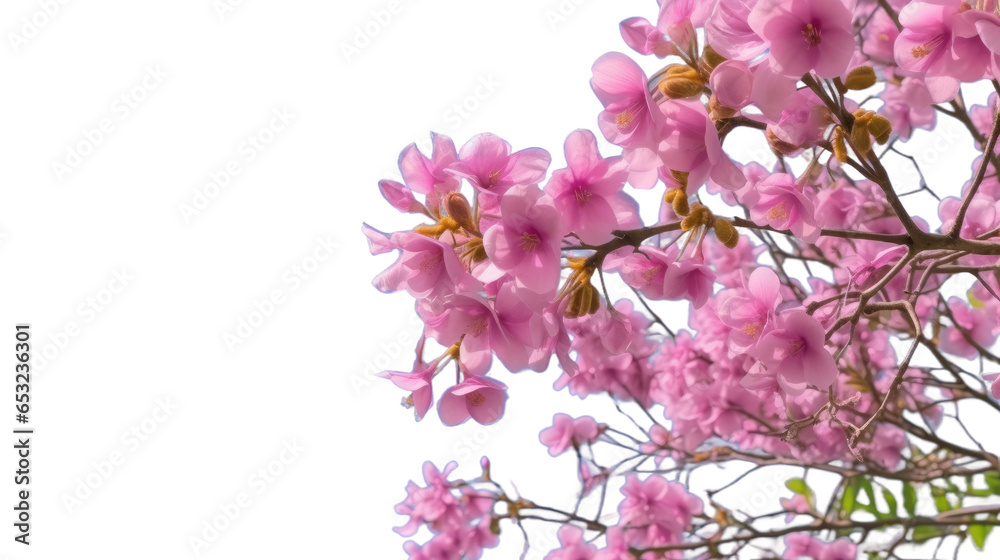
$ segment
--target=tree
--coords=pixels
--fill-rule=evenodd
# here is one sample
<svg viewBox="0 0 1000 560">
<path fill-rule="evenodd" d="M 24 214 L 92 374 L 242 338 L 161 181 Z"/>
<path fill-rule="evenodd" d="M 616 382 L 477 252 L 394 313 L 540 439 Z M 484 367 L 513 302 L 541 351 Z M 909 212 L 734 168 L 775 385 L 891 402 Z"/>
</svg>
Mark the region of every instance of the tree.
<svg viewBox="0 0 1000 560">
<path fill-rule="evenodd" d="M 976 430 L 998 418 L 1000 389 L 993 346 L 1000 331 L 1000 197 L 997 92 L 980 107 L 964 99 L 987 84 L 1000 92 L 1000 22 L 996 2 L 789 0 L 662 1 L 655 25 L 640 17 L 621 22 L 622 38 L 638 54 L 668 61 L 650 77 L 629 56 L 610 52 L 595 61 L 591 86 L 604 107 L 597 128 L 621 153 L 603 156 L 592 131 L 572 131 L 563 145 L 567 167 L 550 172 L 551 155 L 538 147 L 518 150 L 490 133 L 475 136 L 458 151 L 451 139 L 435 133 L 430 156 L 410 144 L 399 157 L 403 183 L 385 180 L 378 185 L 393 208 L 426 219 L 411 230 L 388 234 L 363 226 L 372 254 L 398 251 L 398 259 L 373 282 L 380 291 L 408 291 L 424 324 L 412 371 L 380 374 L 408 393 L 403 402 L 421 420 L 433 406 L 444 425 L 500 420 L 508 403 L 493 357 L 509 372 L 546 370 L 554 356 L 562 372 L 553 387 L 584 398 L 611 397 L 627 422 L 619 427 L 557 412 L 539 438 L 553 456 L 574 452 L 582 488 L 572 511 L 540 504 L 494 481 L 486 457 L 476 480 L 450 480 L 455 465 L 425 465 L 423 486 L 411 482 L 397 512 L 408 517 L 402 536 L 426 526 L 434 537 L 404 545 L 411 559 L 477 558 L 511 527 L 557 523 L 560 544 L 546 559 L 771 558 L 900 558 L 916 548 L 937 555 L 969 545 L 982 549 L 1000 514 L 1000 459 L 977 440 Z M 964 126 L 980 152 L 957 197 L 942 196 L 924 180 L 919 160 L 900 147 L 920 130 L 936 131 L 941 118 Z M 780 466 L 801 473 L 784 481 L 792 497 L 770 496 L 769 512 L 749 511 L 726 494 L 749 476 Z M 646 224 L 626 187 L 664 192 L 657 221 Z M 759 141 L 776 157 L 775 165 L 734 161 L 732 145 Z M 723 466 L 728 477 L 700 493 L 687 484 L 692 473 Z M 659 300 L 688 302 L 687 329 L 656 313 Z M 913 212 L 905 197 L 933 197 L 937 214 Z M 607 285 L 615 275 L 633 295 L 614 302 Z M 963 297 L 946 297 L 964 278 L 969 287 Z"/>
</svg>

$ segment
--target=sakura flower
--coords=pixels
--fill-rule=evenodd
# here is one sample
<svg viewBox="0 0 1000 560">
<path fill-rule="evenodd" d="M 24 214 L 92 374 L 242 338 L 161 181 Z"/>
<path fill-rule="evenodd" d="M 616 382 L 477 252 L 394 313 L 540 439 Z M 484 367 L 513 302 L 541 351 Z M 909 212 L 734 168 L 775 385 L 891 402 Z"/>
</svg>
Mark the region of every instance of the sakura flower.
<svg viewBox="0 0 1000 560">
<path fill-rule="evenodd" d="M 650 246 L 643 246 L 637 251 L 627 248 L 620 249 L 612 252 L 605 258 L 604 265 L 605 272 L 617 272 L 625 283 L 634 288 L 647 297 L 656 300 L 666 298 L 666 271 L 677 258 L 677 250 L 673 248 L 669 252 Z"/>
<path fill-rule="evenodd" d="M 979 79 L 985 74 L 990 60 L 990 52 L 978 37 L 968 37 L 974 33 L 975 23 L 958 21 L 960 9 L 959 3 L 948 0 L 928 0 L 921 2 L 911 2 L 899 11 L 899 20 L 903 28 L 896 40 L 894 47 L 895 60 L 902 69 L 919 76 L 926 75 L 931 77 L 946 76 L 959 81 L 970 81 Z M 956 35 L 956 23 L 967 29 L 966 38 Z"/>
<path fill-rule="evenodd" d="M 591 84 L 592 88 L 604 107 L 598 118 L 599 126 L 607 140 L 624 148 L 623 157 L 629 164 L 629 183 L 638 188 L 650 188 L 656 183 L 656 170 L 661 164 L 656 149 L 663 126 L 663 119 L 648 90 L 647 77 L 635 62 L 621 53 L 606 53 L 593 64 Z"/>
<path fill-rule="evenodd" d="M 689 259 L 685 259 L 674 263 L 668 267 L 664 275 L 664 299 L 682 299 L 691 301 L 692 306 L 697 309 L 704 305 L 713 292 L 713 287 L 716 277 L 715 273 L 706 265 Z"/>
<path fill-rule="evenodd" d="M 723 296 L 719 305 L 719 318 L 732 329 L 729 334 L 729 348 L 736 354 L 750 352 L 767 328 L 772 326 L 774 313 L 781 300 L 779 292 L 780 284 L 778 277 L 771 269 L 761 267 L 752 272 L 744 290 L 730 290 Z"/>
<path fill-rule="evenodd" d="M 539 437 L 540 442 L 548 447 L 549 454 L 554 457 L 560 455 L 570 447 L 591 443 L 596 440 L 600 432 L 598 425 L 592 417 L 586 416 L 574 419 L 566 414 L 558 413 L 553 416 L 553 425 L 540 432 Z"/>
<path fill-rule="evenodd" d="M 667 100 L 659 106 L 668 125 L 669 133 L 663 139 L 658 148 L 659 155 L 663 162 L 670 170 L 689 173 L 688 186 L 693 187 L 703 184 L 709 177 L 718 184 L 731 190 L 736 190 L 743 184 L 744 178 L 739 169 L 723 151 L 718 136 L 718 131 L 710 119 L 703 104 L 692 100 Z"/>
<path fill-rule="evenodd" d="M 986 314 L 985 309 L 972 308 L 959 298 L 953 297 L 948 299 L 948 307 L 956 322 L 956 326 L 942 328 L 939 345 L 942 350 L 952 354 L 970 359 L 974 359 L 978 354 L 976 346 L 989 347 L 996 340 L 997 334 L 995 311 Z"/>
<path fill-rule="evenodd" d="M 447 390 L 438 401 L 438 413 L 442 423 L 448 426 L 454 426 L 467 421 L 470 417 L 480 424 L 487 425 L 498 421 L 503 415 L 507 396 L 506 385 L 496 380 L 483 376 L 473 376 L 467 376 L 465 380 Z"/>
<path fill-rule="evenodd" d="M 660 59 L 676 52 L 674 45 L 668 41 L 663 32 L 644 18 L 634 17 L 621 21 L 620 30 L 622 37 L 628 46 L 639 53 L 645 55 L 655 54 Z"/>
<path fill-rule="evenodd" d="M 782 508 L 788 512 L 785 518 L 785 523 L 791 522 L 796 516 L 796 514 L 804 514 L 809 512 L 813 509 L 805 495 L 797 494 L 790 499 L 782 498 L 778 500 Z"/>
<path fill-rule="evenodd" d="M 428 461 L 423 464 L 423 475 L 427 487 L 419 487 L 412 480 L 406 485 L 407 496 L 405 500 L 394 507 L 397 513 L 411 517 L 407 524 L 395 529 L 398 534 L 405 537 L 414 535 L 421 524 L 433 524 L 442 529 L 446 527 L 461 527 L 465 522 L 460 502 L 451 493 L 451 484 L 447 478 L 458 466 L 454 461 L 448 463 L 442 471 L 438 471 L 434 464 Z"/>
<path fill-rule="evenodd" d="M 626 537 L 632 546 L 643 548 L 659 546 L 679 542 L 685 530 L 690 526 L 693 516 L 703 513 L 703 506 L 701 500 L 691 494 L 679 483 L 669 482 L 661 476 L 652 475 L 642 481 L 635 474 L 626 476 L 626 481 L 621 490 L 624 497 L 618 508 L 621 526 L 630 528 L 625 531 Z"/>
<path fill-rule="evenodd" d="M 441 197 L 448 192 L 458 190 L 460 186 L 460 179 L 447 172 L 447 168 L 458 161 L 458 157 L 453 141 L 447 136 L 440 134 L 432 133 L 432 154 L 430 158 L 421 153 L 415 144 L 410 145 L 402 151 L 399 157 L 399 168 L 407 187 L 414 192 L 426 195 L 426 205 L 433 212 L 437 212 L 440 205 Z"/>
<path fill-rule="evenodd" d="M 597 552 L 597 548 L 583 541 L 583 531 L 578 527 L 571 525 L 564 525 L 558 529 L 557 534 L 561 548 L 552 551 L 544 557 L 544 560 L 592 560 Z"/>
<path fill-rule="evenodd" d="M 728 108 L 738 110 L 743 108 L 750 102 L 753 85 L 753 75 L 746 61 L 734 60 L 727 60 L 716 66 L 710 77 L 710 86 L 717 100 L 724 106 Z"/>
<path fill-rule="evenodd" d="M 786 75 L 797 77 L 813 70 L 820 78 L 832 78 L 845 74 L 855 48 L 852 21 L 853 0 L 765 0 L 759 0 L 749 14 L 748 19 L 749 26 L 762 38 L 770 43 L 769 56 L 776 70 Z"/>
<path fill-rule="evenodd" d="M 545 196 L 536 185 L 514 187 L 504 195 L 500 204 L 500 222 L 486 231 L 483 240 L 484 248 L 491 261 L 500 269 L 514 274 L 517 284 L 539 294 L 553 293 L 557 286 L 560 271 L 561 243 L 563 227 L 560 214 L 550 196 Z"/>
<path fill-rule="evenodd" d="M 485 133 L 476 136 L 462 147 L 459 154 L 459 161 L 448 166 L 447 171 L 456 176 L 466 178 L 478 191 L 487 195 L 499 196 L 515 185 L 533 185 L 541 182 L 551 161 L 551 156 L 545 150 L 538 148 L 530 148 L 511 153 L 511 147 L 509 143 L 490 133 Z"/>
<path fill-rule="evenodd" d="M 609 240 L 612 230 L 621 227 L 610 199 L 626 196 L 619 194 L 628 176 L 628 167 L 620 157 L 602 158 L 598 150 L 596 139 L 589 130 L 577 130 L 569 135 L 565 142 L 565 154 L 568 167 L 554 172 L 544 190 L 551 197 L 563 220 L 563 231 L 577 234 L 584 243 L 598 244 Z"/>
<path fill-rule="evenodd" d="M 451 245 L 436 239 L 410 232 L 392 235 L 391 241 L 400 251 L 400 255 L 396 262 L 376 277 L 373 282 L 376 288 L 385 293 L 403 289 L 416 298 L 428 298 L 450 294 L 456 291 L 476 291 L 482 286 L 463 267 Z"/>
<path fill-rule="evenodd" d="M 766 50 L 766 42 L 753 30 L 748 22 L 749 14 L 758 0 L 719 0 L 705 25 L 706 39 L 713 49 L 726 58 L 735 60 L 750 61 Z"/>
<path fill-rule="evenodd" d="M 749 206 L 752 219 L 762 225 L 766 224 L 780 230 L 788 229 L 798 237 L 808 242 L 815 241 L 821 233 L 814 223 L 815 210 L 813 202 L 803 194 L 802 190 L 797 186 L 793 177 L 784 173 L 775 173 L 757 184 L 741 197 L 741 202 Z"/>
<path fill-rule="evenodd" d="M 438 363 L 434 362 L 417 368 L 412 372 L 384 371 L 377 376 L 389 379 L 393 384 L 402 389 L 413 392 L 404 402 L 409 405 L 414 407 L 414 414 L 417 421 L 421 420 L 429 409 L 433 401 L 432 388 L 432 380 L 436 372 Z"/>
<path fill-rule="evenodd" d="M 756 352 L 757 358 L 768 368 L 768 373 L 775 376 L 778 384 L 785 393 L 795 396 L 802 394 L 808 385 L 812 385 L 821 390 L 827 389 L 836 379 L 839 371 L 833 357 L 825 348 L 825 330 L 817 320 L 802 310 L 794 310 L 781 316 L 777 328 L 762 337 L 757 343 Z"/>
<path fill-rule="evenodd" d="M 493 301 L 488 301 L 481 294 L 470 292 L 458 293 L 447 298 L 439 311 L 425 307 L 421 315 L 425 322 L 427 335 L 447 347 L 461 340 L 458 360 L 465 372 L 474 375 L 484 374 L 489 370 L 493 352 L 510 371 L 519 371 L 529 366 L 544 369 L 544 364 L 530 363 L 528 347 L 541 342 L 537 337 L 541 331 L 535 326 L 538 318 L 517 296 L 509 283 L 500 289 Z"/>
</svg>

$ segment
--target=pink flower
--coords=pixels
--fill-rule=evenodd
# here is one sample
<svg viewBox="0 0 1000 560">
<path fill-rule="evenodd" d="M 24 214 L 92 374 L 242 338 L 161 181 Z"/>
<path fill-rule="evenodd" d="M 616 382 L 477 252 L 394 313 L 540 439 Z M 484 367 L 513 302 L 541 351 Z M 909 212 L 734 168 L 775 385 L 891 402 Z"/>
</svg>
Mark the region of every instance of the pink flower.
<svg viewBox="0 0 1000 560">
<path fill-rule="evenodd" d="M 484 248 L 491 261 L 501 270 L 511 272 L 518 285 L 539 294 L 549 294 L 555 291 L 559 280 L 561 251 L 560 246 L 563 228 L 560 214 L 554 205 L 551 197 L 545 196 L 536 185 L 512 187 L 503 197 L 500 204 L 500 222 L 486 231 L 483 240 Z"/>
<path fill-rule="evenodd" d="M 778 384 L 785 393 L 793 396 L 802 394 L 809 384 L 823 391 L 836 380 L 839 371 L 833 357 L 825 348 L 825 331 L 818 321 L 802 310 L 794 310 L 780 316 L 777 328 L 762 337 L 757 344 L 756 353 L 758 358 L 768 370 L 768 374 L 775 376 Z"/>
<path fill-rule="evenodd" d="M 625 283 L 634 288 L 647 297 L 654 300 L 665 299 L 666 287 L 665 279 L 667 270 L 677 257 L 677 250 L 673 248 L 669 252 L 650 246 L 642 246 L 638 251 L 634 251 L 630 248 L 625 248 L 614 251 L 607 256 L 604 261 L 604 272 L 617 272 Z"/>
<path fill-rule="evenodd" d="M 411 395 L 406 402 L 415 408 L 414 413 L 416 420 L 419 421 L 423 418 L 433 402 L 432 387 L 432 380 L 436 372 L 438 363 L 434 362 L 418 368 L 413 372 L 408 373 L 393 371 L 385 371 L 378 374 L 379 377 L 387 378 L 395 385 L 403 390 L 412 391 Z"/>
<path fill-rule="evenodd" d="M 705 31 L 707 42 L 719 53 L 727 59 L 747 61 L 754 59 L 766 49 L 766 42 L 753 30 L 748 22 L 749 14 L 758 0 L 719 0 L 714 10 L 705 25 Z"/>
<path fill-rule="evenodd" d="M 759 0 L 748 16 L 749 26 L 762 38 L 770 43 L 769 57 L 777 71 L 796 78 L 812 70 L 821 78 L 833 78 L 845 74 L 855 49 L 852 21 L 853 0 L 848 0 L 849 7 L 841 0 Z"/>
<path fill-rule="evenodd" d="M 488 301 L 479 293 L 465 292 L 450 296 L 441 304 L 443 309 L 436 313 L 429 309 L 421 314 L 425 322 L 427 335 L 447 347 L 461 340 L 459 362 L 467 374 L 480 375 L 488 372 L 494 352 L 508 370 L 515 372 L 530 366 L 544 369 L 545 365 L 530 363 L 528 347 L 542 342 L 536 336 L 541 333 L 533 324 L 539 319 L 516 295 L 509 283 L 500 289 L 493 301 Z"/>
<path fill-rule="evenodd" d="M 439 399 L 437 407 L 439 416 L 444 425 L 453 426 L 463 423 L 471 417 L 477 422 L 484 425 L 492 424 L 500 419 L 503 415 L 507 396 L 506 385 L 496 380 L 483 376 L 469 375 L 463 381 L 447 390 Z"/>
<path fill-rule="evenodd" d="M 564 525 L 559 528 L 557 534 L 561 548 L 552 551 L 544 557 L 544 560 L 592 560 L 597 552 L 597 547 L 583 542 L 583 531 L 578 527 L 571 525 Z"/>
<path fill-rule="evenodd" d="M 661 113 L 649 94 L 646 76 L 635 62 L 621 53 L 607 53 L 599 58 L 592 67 L 591 86 L 604 108 L 599 117 L 599 127 L 607 140 L 624 148 L 623 157 L 629 164 L 630 175 L 629 182 L 638 188 L 651 188 L 656 182 L 656 170 L 661 163 L 656 151 L 663 125 Z"/>
<path fill-rule="evenodd" d="M 406 485 L 407 496 L 405 500 L 394 507 L 397 513 L 411 517 L 406 525 L 396 528 L 395 532 L 405 537 L 414 535 L 421 524 L 434 524 L 440 528 L 451 527 L 461 527 L 464 523 L 464 517 L 461 506 L 456 498 L 451 493 L 451 484 L 447 479 L 448 475 L 457 468 L 457 463 L 453 461 L 448 463 L 440 473 L 432 462 L 423 463 L 423 474 L 427 487 L 418 487 L 412 480 Z"/>
<path fill-rule="evenodd" d="M 736 354 L 751 352 L 762 335 L 772 326 L 775 311 L 781 300 L 779 278 L 770 268 L 762 267 L 753 271 L 748 280 L 744 290 L 729 290 L 720 300 L 718 315 L 720 320 L 732 329 L 729 334 L 729 348 Z"/>
<path fill-rule="evenodd" d="M 628 46 L 639 53 L 645 55 L 655 54 L 660 59 L 677 52 L 674 45 L 668 41 L 663 32 L 644 18 L 634 17 L 622 21 L 620 25 L 620 31 L 623 39 Z"/>
<path fill-rule="evenodd" d="M 540 442 L 548 447 L 549 454 L 554 457 L 560 455 L 570 447 L 593 443 L 597 438 L 600 432 L 597 423 L 592 417 L 586 416 L 575 419 L 566 414 L 558 413 L 553 416 L 553 425 L 540 432 L 539 437 Z"/>
<path fill-rule="evenodd" d="M 669 134 L 663 137 L 658 149 L 660 158 L 671 171 L 689 172 L 688 184 L 692 189 L 704 183 L 709 177 L 718 184 L 734 191 L 744 184 L 743 175 L 722 148 L 718 136 L 718 132 L 701 102 L 690 100 L 667 100 L 659 106 L 667 123 Z"/>
<path fill-rule="evenodd" d="M 710 77 L 710 86 L 717 100 L 725 107 L 738 110 L 750 103 L 753 84 L 753 76 L 746 61 L 734 60 L 727 60 L 715 67 Z"/>
<path fill-rule="evenodd" d="M 421 299 L 447 295 L 459 291 L 478 291 L 483 286 L 467 272 L 458 259 L 452 246 L 440 240 L 410 232 L 393 234 L 389 242 L 401 251 L 397 261 L 373 280 L 373 285 L 380 291 L 386 293 L 404 289 L 413 297 Z"/>
<path fill-rule="evenodd" d="M 983 347 L 990 347 L 997 338 L 997 332 L 995 312 L 985 313 L 986 309 L 978 309 L 969 307 L 965 302 L 955 296 L 948 299 L 948 307 L 959 328 L 953 327 L 943 327 L 941 332 L 939 345 L 943 351 L 969 359 L 975 359 L 979 352 L 973 342 Z M 996 308 L 991 299 L 990 307 Z"/>
<path fill-rule="evenodd" d="M 796 494 L 790 499 L 782 498 L 778 500 L 782 508 L 786 510 L 788 513 L 785 518 L 785 523 L 791 522 L 796 516 L 796 514 L 804 514 L 811 511 L 812 507 L 807 498 L 801 494 Z"/>
<path fill-rule="evenodd" d="M 449 137 L 441 134 L 431 133 L 433 151 L 430 159 L 421 153 L 415 144 L 410 145 L 402 151 L 399 157 L 399 168 L 407 187 L 413 191 L 426 195 L 426 203 L 432 212 L 437 212 L 440 204 L 441 197 L 448 192 L 458 190 L 460 186 L 460 179 L 447 172 L 448 167 L 458 161 L 458 156 L 453 142 Z"/>
<path fill-rule="evenodd" d="M 891 82 L 886 82 L 886 88 L 880 96 L 884 102 L 883 107 L 879 109 L 879 113 L 889 119 L 893 126 L 892 134 L 897 134 L 901 140 L 908 140 L 914 128 L 932 129 L 936 121 L 936 112 L 933 107 L 933 101 L 925 83 L 918 79 L 906 76 L 898 87 Z"/>
<path fill-rule="evenodd" d="M 701 500 L 691 494 L 679 483 L 671 482 L 660 476 L 652 475 L 642 480 L 633 474 L 626 476 L 626 481 L 621 490 L 624 498 L 619 505 L 620 525 L 626 528 L 626 538 L 632 546 L 643 548 L 663 545 L 680 542 L 684 531 L 690 526 L 693 516 L 703 513 L 703 506 Z"/>
<path fill-rule="evenodd" d="M 565 142 L 565 154 L 568 167 L 554 172 L 545 188 L 545 192 L 552 197 L 555 205 L 563 219 L 563 231 L 576 233 L 584 243 L 599 244 L 609 240 L 612 231 L 620 226 L 611 198 L 621 198 L 620 192 L 628 176 L 628 167 L 620 157 L 602 158 L 598 150 L 596 139 L 589 130 L 577 130 L 569 135 Z"/>
<path fill-rule="evenodd" d="M 715 273 L 706 265 L 687 259 L 670 264 L 664 275 L 664 299 L 689 300 L 695 309 L 702 307 L 713 293 L 713 288 L 716 277 Z"/>
<path fill-rule="evenodd" d="M 959 3 L 949 0 L 930 0 L 922 2 L 911 2 L 899 11 L 899 20 L 903 27 L 894 45 L 895 60 L 900 67 L 914 75 L 945 76 L 961 81 L 972 81 L 983 77 L 989 64 L 990 52 L 978 37 L 958 37 L 955 32 L 956 24 L 963 24 L 968 30 L 964 35 L 974 34 L 975 24 L 971 22 L 958 22 Z"/>
<path fill-rule="evenodd" d="M 490 132 L 475 136 L 461 148 L 459 161 L 449 166 L 446 170 L 456 176 L 466 178 L 479 192 L 489 195 L 501 195 L 513 186 L 537 184 L 542 181 L 552 158 L 545 150 L 538 148 L 528 148 L 511 154 L 511 145 Z"/>
<path fill-rule="evenodd" d="M 607 547 L 603 549 L 599 550 L 593 560 L 635 560 L 635 557 L 630 553 L 628 542 L 625 537 L 623 530 L 619 526 L 608 527 L 607 534 Z"/>
<path fill-rule="evenodd" d="M 750 207 L 751 218 L 760 225 L 766 224 L 779 230 L 787 229 L 804 241 L 811 242 L 817 240 L 820 234 L 820 229 L 816 227 L 814 220 L 815 212 L 813 202 L 807 198 L 796 184 L 793 176 L 783 173 L 775 173 L 753 186 L 741 196 L 741 202 Z"/>
</svg>

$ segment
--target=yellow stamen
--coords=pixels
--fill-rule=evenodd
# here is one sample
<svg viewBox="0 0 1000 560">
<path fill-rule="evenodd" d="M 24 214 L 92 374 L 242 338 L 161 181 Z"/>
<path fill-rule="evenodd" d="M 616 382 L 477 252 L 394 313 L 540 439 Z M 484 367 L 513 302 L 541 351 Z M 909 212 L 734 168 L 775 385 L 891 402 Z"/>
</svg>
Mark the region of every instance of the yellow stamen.
<svg viewBox="0 0 1000 560">
<path fill-rule="evenodd" d="M 616 124 L 620 129 L 625 129 L 633 122 L 635 115 L 631 110 L 627 110 L 617 114 L 615 118 Z"/>
<path fill-rule="evenodd" d="M 772 220 L 784 219 L 788 217 L 788 210 L 785 203 L 783 202 L 768 210 L 766 214 L 767 217 Z"/>
<path fill-rule="evenodd" d="M 533 233 L 524 232 L 521 239 L 520 246 L 524 252 L 532 252 L 536 247 L 540 241 L 539 237 Z"/>
<path fill-rule="evenodd" d="M 820 31 L 811 23 L 807 23 L 801 31 L 805 41 L 810 47 L 815 46 L 821 43 Z"/>
<path fill-rule="evenodd" d="M 478 392 L 476 392 L 467 396 L 466 400 L 468 405 L 474 407 L 478 407 L 485 403 L 485 396 Z"/>
</svg>

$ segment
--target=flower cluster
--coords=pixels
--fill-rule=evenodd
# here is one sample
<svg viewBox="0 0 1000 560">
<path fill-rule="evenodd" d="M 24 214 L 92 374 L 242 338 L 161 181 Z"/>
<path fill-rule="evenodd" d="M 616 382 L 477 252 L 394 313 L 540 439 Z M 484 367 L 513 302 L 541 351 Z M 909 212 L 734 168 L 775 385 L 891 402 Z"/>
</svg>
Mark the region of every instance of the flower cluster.
<svg viewBox="0 0 1000 560">
<path fill-rule="evenodd" d="M 550 171 L 552 156 L 540 148 L 516 149 L 496 135 L 478 134 L 457 150 L 451 139 L 435 133 L 429 156 L 411 145 L 399 155 L 401 182 L 382 180 L 381 193 L 396 210 L 419 218 L 412 229 L 388 233 L 363 225 L 373 255 L 397 251 L 397 260 L 373 281 L 382 292 L 404 291 L 413 297 L 423 328 L 411 371 L 384 371 L 420 421 L 434 404 L 444 425 L 497 422 L 507 406 L 507 386 L 497 379 L 494 357 L 508 372 L 560 370 L 553 387 L 583 399 L 601 395 L 639 407 L 650 422 L 639 435 L 625 434 L 593 419 L 557 414 L 539 438 L 553 457 L 575 449 L 583 496 L 624 474 L 617 524 L 604 524 L 566 511 L 553 559 L 677 558 L 680 550 L 704 549 L 736 526 L 736 511 L 715 501 L 707 503 L 664 476 L 606 467 L 594 454 L 598 444 L 629 448 L 667 472 L 732 460 L 826 470 L 844 477 L 831 506 L 850 521 L 859 487 L 872 493 L 865 510 L 882 520 L 869 478 L 924 482 L 951 477 L 948 469 L 927 474 L 927 462 L 961 464 L 969 476 L 1000 470 L 997 455 L 944 441 L 935 431 L 947 417 L 958 420 L 958 402 L 974 398 L 999 412 L 1000 377 L 965 371 L 961 359 L 1000 360 L 989 351 L 1000 333 L 1000 157 L 996 145 L 1000 130 L 1000 12 L 995 1 L 819 0 L 661 0 L 655 23 L 637 16 L 620 23 L 621 38 L 646 61 L 668 60 L 651 75 L 625 53 L 607 53 L 593 63 L 591 88 L 604 109 L 597 115 L 597 131 L 617 149 L 602 154 L 595 133 L 573 130 L 563 144 L 565 167 Z M 447 482 L 444 475 L 429 471 L 426 490 L 412 487 L 400 511 L 438 534 L 423 547 L 407 544 L 411 558 L 445 558 L 443 542 L 472 559 L 496 534 L 483 529 L 495 504 L 508 503 L 499 518 L 517 520 L 535 504 L 510 499 L 496 488 L 488 499 Z M 940 114 L 957 120 L 981 151 L 956 195 L 941 197 L 925 182 L 917 161 L 895 147 L 936 126 Z M 820 523 L 786 537 L 784 558 L 847 559 L 858 554 L 855 541 L 820 534 Z M 782 511 L 824 519 L 808 489 L 795 486 L 796 497 L 780 501 Z M 630 189 L 657 189 L 662 196 L 657 221 L 644 221 Z M 657 301 L 683 302 L 688 308 L 686 329 L 657 315 Z M 962 86 L 987 78 L 997 90 L 979 105 L 967 105 Z M 902 185 L 882 161 L 894 156 L 917 171 L 919 186 Z M 912 193 L 934 198 L 938 216 L 911 215 L 902 199 Z M 941 295 L 950 278 L 970 274 L 972 286 L 963 297 Z M 772 157 L 746 162 L 736 155 L 752 136 Z M 613 276 L 636 296 L 612 301 L 608 284 Z M 762 534 L 743 532 L 724 542 L 745 544 Z M 584 537 L 589 530 L 605 538 L 603 549 Z"/>
</svg>

